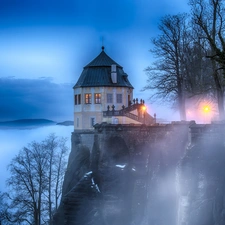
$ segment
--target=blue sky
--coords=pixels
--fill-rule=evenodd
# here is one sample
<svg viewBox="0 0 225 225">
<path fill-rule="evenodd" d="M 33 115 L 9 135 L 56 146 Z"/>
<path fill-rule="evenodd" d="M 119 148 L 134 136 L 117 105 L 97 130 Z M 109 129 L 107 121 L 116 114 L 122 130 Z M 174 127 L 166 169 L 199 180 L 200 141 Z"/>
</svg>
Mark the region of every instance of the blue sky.
<svg viewBox="0 0 225 225">
<path fill-rule="evenodd" d="M 150 0 L 117 0 L 111 1 L 95 0 L 71 0 L 65 1 L 51 0 L 1 0 L 0 9 L 0 120 L 27 118 L 45 118 L 57 120 L 73 119 L 73 87 L 82 71 L 83 67 L 100 53 L 102 44 L 102 36 L 106 53 L 123 67 L 135 89 L 135 96 L 147 100 L 149 93 L 139 91 L 145 85 L 146 77 L 144 70 L 152 62 L 152 57 L 149 51 L 151 47 L 150 39 L 158 34 L 157 25 L 161 17 L 167 14 L 174 14 L 188 12 L 187 0 Z M 150 113 L 156 112 L 159 117 L 166 117 L 165 111 L 155 105 L 150 106 Z"/>
</svg>

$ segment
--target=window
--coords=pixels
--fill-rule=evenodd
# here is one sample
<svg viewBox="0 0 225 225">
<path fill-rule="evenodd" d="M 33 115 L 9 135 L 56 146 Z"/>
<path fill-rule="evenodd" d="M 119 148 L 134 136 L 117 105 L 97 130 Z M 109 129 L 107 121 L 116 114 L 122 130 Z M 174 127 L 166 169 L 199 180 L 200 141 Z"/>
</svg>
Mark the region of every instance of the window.
<svg viewBox="0 0 225 225">
<path fill-rule="evenodd" d="M 122 94 L 117 94 L 117 103 L 122 103 Z"/>
<path fill-rule="evenodd" d="M 75 94 L 75 105 L 77 105 L 81 104 L 81 94 L 77 94 L 76 96 Z"/>
<path fill-rule="evenodd" d="M 95 118 L 91 118 L 91 126 L 92 128 L 95 124 Z"/>
<path fill-rule="evenodd" d="M 101 102 L 101 94 L 97 93 L 96 95 L 95 93 L 95 104 L 100 104 Z"/>
<path fill-rule="evenodd" d="M 85 104 L 91 104 L 91 94 L 85 94 Z"/>
<path fill-rule="evenodd" d="M 130 106 L 132 104 L 130 95 L 128 95 L 128 106 Z"/>
<path fill-rule="evenodd" d="M 113 94 L 111 94 L 107 93 L 107 103 L 113 103 Z"/>
</svg>

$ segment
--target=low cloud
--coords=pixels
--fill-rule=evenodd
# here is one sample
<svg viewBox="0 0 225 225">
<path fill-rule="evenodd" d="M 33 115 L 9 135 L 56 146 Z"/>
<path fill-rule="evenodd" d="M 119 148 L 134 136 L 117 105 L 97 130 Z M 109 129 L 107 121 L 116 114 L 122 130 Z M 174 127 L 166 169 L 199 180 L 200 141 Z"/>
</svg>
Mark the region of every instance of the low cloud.
<svg viewBox="0 0 225 225">
<path fill-rule="evenodd" d="M 72 84 L 57 84 L 52 82 L 49 78 L 35 79 L 26 79 L 4 78 L 0 78 L 0 121 L 16 119 L 29 118 L 43 118 L 50 119 L 58 121 L 66 119 L 73 119 L 73 95 Z"/>
</svg>

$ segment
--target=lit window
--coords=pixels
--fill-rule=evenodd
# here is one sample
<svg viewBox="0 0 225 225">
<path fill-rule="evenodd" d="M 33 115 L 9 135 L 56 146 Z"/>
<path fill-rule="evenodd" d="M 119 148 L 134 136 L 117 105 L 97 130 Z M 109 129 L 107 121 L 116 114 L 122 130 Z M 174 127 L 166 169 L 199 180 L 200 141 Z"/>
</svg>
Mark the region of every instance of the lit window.
<svg viewBox="0 0 225 225">
<path fill-rule="evenodd" d="M 95 93 L 95 104 L 100 104 L 101 102 L 101 94 L 97 93 L 96 95 Z"/>
<path fill-rule="evenodd" d="M 122 103 L 122 94 L 117 94 L 117 103 Z"/>
<path fill-rule="evenodd" d="M 113 94 L 107 93 L 107 103 L 113 103 Z"/>
<path fill-rule="evenodd" d="M 79 95 L 75 95 L 75 105 L 77 105 L 81 104 L 81 94 L 77 94 Z"/>
<path fill-rule="evenodd" d="M 91 94 L 85 94 L 85 104 L 91 104 Z"/>
</svg>

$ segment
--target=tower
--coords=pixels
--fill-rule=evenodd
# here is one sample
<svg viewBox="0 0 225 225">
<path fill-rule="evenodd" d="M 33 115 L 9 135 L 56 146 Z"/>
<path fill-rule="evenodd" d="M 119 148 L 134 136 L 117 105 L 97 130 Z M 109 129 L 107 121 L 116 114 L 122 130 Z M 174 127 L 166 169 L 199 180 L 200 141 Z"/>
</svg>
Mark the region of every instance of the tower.
<svg viewBox="0 0 225 225">
<path fill-rule="evenodd" d="M 128 79 L 128 75 L 124 72 L 123 67 L 110 58 L 105 52 L 104 47 L 102 47 L 102 51 L 97 57 L 84 67 L 82 72 L 77 82 L 74 86 L 74 129 L 92 129 L 94 124 L 103 122 L 127 124 L 132 123 L 143 123 L 144 116 L 153 119 L 152 123 L 154 119 L 144 111 L 143 112 L 144 101 L 138 102 L 137 100 L 133 101 L 133 87 Z"/>
</svg>

